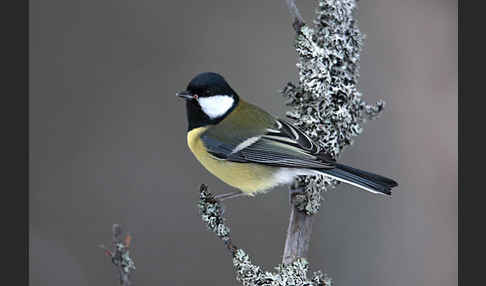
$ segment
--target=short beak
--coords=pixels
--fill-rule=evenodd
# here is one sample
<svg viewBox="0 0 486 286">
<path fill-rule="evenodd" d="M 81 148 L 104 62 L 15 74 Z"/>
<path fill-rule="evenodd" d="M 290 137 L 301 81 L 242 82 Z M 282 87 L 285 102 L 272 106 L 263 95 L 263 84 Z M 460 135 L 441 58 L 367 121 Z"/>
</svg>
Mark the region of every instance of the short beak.
<svg viewBox="0 0 486 286">
<path fill-rule="evenodd" d="M 192 96 L 191 92 L 187 91 L 180 91 L 182 92 L 178 92 L 177 91 L 176 96 L 179 97 L 189 100 L 189 99 L 193 99 L 193 94 Z"/>
</svg>

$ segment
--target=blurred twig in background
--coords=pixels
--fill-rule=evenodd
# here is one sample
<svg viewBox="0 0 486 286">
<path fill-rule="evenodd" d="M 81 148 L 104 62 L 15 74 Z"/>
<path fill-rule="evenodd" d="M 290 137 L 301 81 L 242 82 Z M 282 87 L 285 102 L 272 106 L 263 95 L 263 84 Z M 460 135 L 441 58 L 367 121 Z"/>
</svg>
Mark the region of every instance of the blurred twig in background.
<svg viewBox="0 0 486 286">
<path fill-rule="evenodd" d="M 112 262 L 117 268 L 118 272 L 119 270 L 120 285 L 124 286 L 128 286 L 133 285 L 130 279 L 131 273 L 135 270 L 135 266 L 133 261 L 130 256 L 129 249 L 132 237 L 129 233 L 123 239 L 122 237 L 123 231 L 120 225 L 114 224 L 112 227 L 112 240 L 113 250 L 110 250 L 102 245 L 99 246 L 105 250 L 105 254 L 111 258 Z"/>
<path fill-rule="evenodd" d="M 279 92 L 285 97 L 289 99 L 287 103 L 292 109 L 286 113 L 288 117 L 293 119 L 295 123 L 326 150 L 332 158 L 337 158 L 345 147 L 353 143 L 353 137 L 359 135 L 362 131 L 361 125 L 368 119 L 376 118 L 385 105 L 381 100 L 375 105 L 369 105 L 364 102 L 357 88 L 359 73 L 359 63 L 363 37 L 358 28 L 356 20 L 353 15 L 356 5 L 356 0 L 319 0 L 313 29 L 306 25 L 294 1 L 285 0 L 293 20 L 293 26 L 296 32 L 295 48 L 298 55 L 298 63 L 299 77 L 298 84 L 289 83 Z M 276 267 L 277 273 L 264 272 L 260 267 L 252 264 L 248 255 L 241 249 L 234 246 L 230 237 L 230 230 L 224 223 L 220 203 L 207 191 L 207 187 L 202 184 L 199 206 L 201 216 L 207 227 L 223 240 L 233 256 L 233 262 L 237 280 L 244 285 L 331 285 L 331 280 L 317 271 L 311 280 L 306 277 L 308 266 L 306 259 L 312 231 L 312 222 L 321 205 L 321 192 L 336 185 L 338 181 L 322 176 L 300 177 L 292 186 L 290 192 L 292 206 L 282 264 Z"/>
</svg>

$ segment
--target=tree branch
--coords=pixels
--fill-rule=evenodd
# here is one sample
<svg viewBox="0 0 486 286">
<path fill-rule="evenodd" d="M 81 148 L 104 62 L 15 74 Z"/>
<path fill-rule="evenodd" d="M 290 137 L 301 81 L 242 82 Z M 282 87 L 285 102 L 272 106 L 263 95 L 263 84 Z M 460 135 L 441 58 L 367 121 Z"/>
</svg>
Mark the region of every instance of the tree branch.
<svg viewBox="0 0 486 286">
<path fill-rule="evenodd" d="M 307 274 L 309 269 L 307 261 L 303 258 L 295 260 L 288 264 L 281 264 L 276 267 L 277 272 L 271 272 L 265 271 L 259 266 L 253 264 L 250 258 L 243 249 L 236 247 L 233 243 L 230 234 L 230 229 L 225 223 L 223 216 L 223 209 L 220 202 L 208 191 L 207 186 L 203 184 L 200 188 L 200 196 L 198 204 L 199 212 L 202 220 L 210 231 L 214 233 L 224 242 L 226 247 L 233 257 L 233 267 L 236 274 L 236 280 L 240 282 L 245 286 L 264 285 L 274 285 L 282 286 L 286 285 L 303 286 L 331 286 L 331 279 L 319 271 L 314 273 L 310 279 Z"/>
<path fill-rule="evenodd" d="M 304 25 L 300 26 L 296 38 L 296 49 L 299 59 L 297 66 L 299 70 L 299 82 L 297 86 L 289 82 L 280 93 L 291 100 L 287 104 L 294 108 L 286 114 L 302 129 L 333 157 L 337 158 L 345 147 L 351 145 L 353 141 L 352 137 L 356 136 L 362 132 L 361 124 L 368 118 L 374 118 L 383 110 L 384 102 L 378 102 L 377 106 L 366 105 L 357 89 L 357 84 L 359 76 L 359 58 L 363 37 L 357 26 L 357 22 L 353 15 L 353 11 L 356 7 L 355 0 L 320 0 L 316 12 L 315 27 L 312 29 Z M 327 177 L 319 176 L 313 176 L 300 179 L 290 191 L 291 201 L 291 211 L 282 263 L 289 263 L 298 258 L 307 257 L 312 229 L 313 215 L 319 211 L 322 191 L 335 186 L 338 182 Z M 286 0 L 290 13 L 295 19 L 299 19 L 297 8 L 294 1 Z"/>
<path fill-rule="evenodd" d="M 298 258 L 303 258 L 307 257 L 312 231 L 312 226 L 314 219 L 314 215 L 308 215 L 297 207 L 299 193 L 302 193 L 303 189 L 289 189 L 291 200 L 291 207 L 289 223 L 287 233 L 284 250 L 282 264 L 289 264 Z"/>
</svg>

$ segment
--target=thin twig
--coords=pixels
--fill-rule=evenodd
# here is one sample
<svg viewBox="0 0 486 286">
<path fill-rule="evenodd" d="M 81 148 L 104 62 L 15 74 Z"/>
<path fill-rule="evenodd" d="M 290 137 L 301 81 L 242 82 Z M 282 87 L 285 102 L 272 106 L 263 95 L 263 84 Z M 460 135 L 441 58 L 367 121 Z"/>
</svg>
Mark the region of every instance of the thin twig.
<svg viewBox="0 0 486 286">
<path fill-rule="evenodd" d="M 105 254 L 111 258 L 113 264 L 116 266 L 119 273 L 120 285 L 125 286 L 129 286 L 133 285 L 130 279 L 130 274 L 135 270 L 135 266 L 133 261 L 130 256 L 129 249 L 131 241 L 131 235 L 127 234 L 124 239 L 122 237 L 123 231 L 120 225 L 114 224 L 112 227 L 112 240 L 113 250 L 110 250 L 104 246 L 100 245 L 101 248 L 105 250 Z"/>
<path fill-rule="evenodd" d="M 209 230 L 216 233 L 219 238 L 224 242 L 226 247 L 230 252 L 233 256 L 235 254 L 238 248 L 233 244 L 230 234 L 229 227 L 225 225 L 225 221 L 223 217 L 223 209 L 219 200 L 215 199 L 214 195 L 208 191 L 208 187 L 203 183 L 200 187 L 200 199 L 198 205 L 199 211 L 202 218 Z"/>
<path fill-rule="evenodd" d="M 290 13 L 293 19 L 293 26 L 296 32 L 299 32 L 303 25 L 304 27 L 305 23 L 295 3 L 295 0 L 285 0 L 286 3 Z"/>
</svg>

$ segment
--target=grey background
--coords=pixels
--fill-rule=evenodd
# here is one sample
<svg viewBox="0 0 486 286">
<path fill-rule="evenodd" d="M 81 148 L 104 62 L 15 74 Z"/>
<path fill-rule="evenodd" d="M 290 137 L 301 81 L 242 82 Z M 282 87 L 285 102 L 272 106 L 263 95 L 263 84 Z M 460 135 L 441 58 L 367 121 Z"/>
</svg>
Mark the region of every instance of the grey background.
<svg viewBox="0 0 486 286">
<path fill-rule="evenodd" d="M 203 71 L 221 72 L 240 95 L 277 115 L 282 115 L 287 107 L 276 92 L 287 81 L 296 79 L 296 56 L 292 44 L 294 35 L 284 1 L 268 1 L 44 0 L 30 3 L 30 279 L 33 285 L 117 285 L 115 269 L 97 245 L 110 243 L 112 223 L 122 223 L 133 235 L 133 254 L 137 267 L 135 285 L 236 285 L 230 257 L 219 240 L 205 229 L 197 213 L 198 185 L 206 182 L 215 193 L 232 191 L 198 165 L 186 146 L 186 122 L 184 105 L 173 96 L 196 74 Z M 380 119 L 366 123 L 364 132 L 340 159 L 344 163 L 395 178 L 401 185 L 391 199 L 357 191 L 352 187 L 343 185 L 325 194 L 325 204 L 315 224 L 309 258 L 312 270 L 322 269 L 332 277 L 337 285 L 457 285 L 457 1 L 432 1 L 375 0 L 361 1 L 358 13 L 361 30 L 368 35 L 362 57 L 360 88 L 368 102 L 385 99 L 388 105 Z M 227 212 L 235 242 L 250 253 L 255 262 L 270 270 L 281 261 L 289 210 L 286 188 L 279 188 L 266 195 L 228 201 Z M 306 20 L 312 20 L 315 1 L 296 1 Z"/>
</svg>

